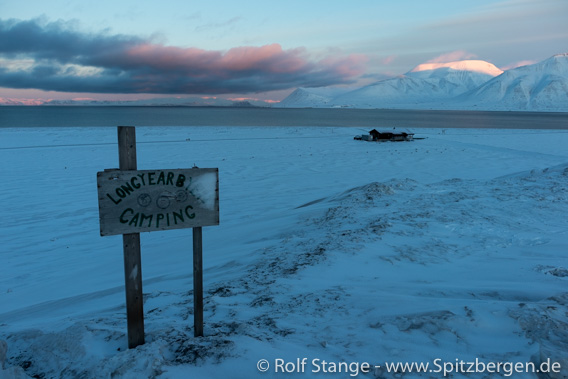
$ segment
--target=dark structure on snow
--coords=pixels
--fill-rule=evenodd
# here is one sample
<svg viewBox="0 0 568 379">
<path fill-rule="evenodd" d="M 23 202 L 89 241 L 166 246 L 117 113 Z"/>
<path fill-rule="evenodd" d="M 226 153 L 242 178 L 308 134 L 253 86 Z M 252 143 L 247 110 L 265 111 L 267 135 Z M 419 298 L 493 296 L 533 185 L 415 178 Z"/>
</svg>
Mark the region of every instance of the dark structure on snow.
<svg viewBox="0 0 568 379">
<path fill-rule="evenodd" d="M 382 142 L 391 141 L 412 141 L 414 135 L 413 133 L 399 132 L 401 133 L 387 132 L 380 132 L 374 129 L 369 132 L 369 135 L 357 136 L 353 139 L 359 140 L 374 141 Z"/>
</svg>

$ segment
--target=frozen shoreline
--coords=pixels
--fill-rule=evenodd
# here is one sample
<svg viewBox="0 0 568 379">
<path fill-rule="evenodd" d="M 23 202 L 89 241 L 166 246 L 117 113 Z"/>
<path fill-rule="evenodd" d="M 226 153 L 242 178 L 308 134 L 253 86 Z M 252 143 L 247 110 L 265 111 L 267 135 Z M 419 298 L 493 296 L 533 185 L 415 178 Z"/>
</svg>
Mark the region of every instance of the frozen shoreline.
<svg viewBox="0 0 568 379">
<path fill-rule="evenodd" d="M 179 376 L 260 377 L 255 364 L 260 359 L 309 357 L 340 361 L 401 361 L 466 358 L 523 361 L 544 355 L 560 358 L 567 350 L 550 338 L 566 339 L 565 331 L 553 325 L 566 325 L 567 212 L 568 132 L 545 130 L 446 129 L 414 129 L 420 141 L 396 143 L 370 143 L 352 140 L 355 128 L 283 127 L 137 127 L 139 168 L 220 167 L 221 225 L 204 229 L 205 339 L 195 341 L 191 333 L 191 231 L 160 232 L 141 235 L 147 335 L 147 345 L 126 352 L 122 255 L 120 237 L 99 237 L 95 172 L 117 166 L 116 133 L 112 128 L 0 128 L 0 156 L 3 162 L 3 188 L 0 195 L 6 211 L 2 222 L 0 264 L 0 340 L 8 341 L 8 366 L 28 366 L 27 374 L 98 377 L 102 375 L 175 377 Z"/>
</svg>

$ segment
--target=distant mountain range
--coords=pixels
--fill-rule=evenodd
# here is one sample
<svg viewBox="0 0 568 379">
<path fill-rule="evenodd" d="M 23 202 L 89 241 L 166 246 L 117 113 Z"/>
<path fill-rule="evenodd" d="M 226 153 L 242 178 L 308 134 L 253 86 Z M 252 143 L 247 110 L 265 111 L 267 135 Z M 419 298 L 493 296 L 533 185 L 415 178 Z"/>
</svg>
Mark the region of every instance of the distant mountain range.
<svg viewBox="0 0 568 379">
<path fill-rule="evenodd" d="M 503 71 L 492 64 L 481 60 L 467 60 L 444 63 L 425 63 L 400 76 L 382 80 L 363 87 L 353 88 L 322 87 L 318 88 L 298 88 L 282 101 L 271 106 L 282 108 L 346 108 L 429 109 L 535 111 L 549 111 L 568 112 L 568 53 L 557 55 L 538 63 Z M 0 105 L 89 106 L 225 106 L 248 107 L 270 107 L 269 103 L 263 101 L 245 100 L 230 100 L 213 97 L 195 97 L 176 97 L 129 101 L 65 100 L 27 100 L 0 98 Z"/>
<path fill-rule="evenodd" d="M 171 97 L 167 98 L 156 98 L 140 100 L 126 101 L 109 101 L 93 100 L 89 99 L 85 100 L 50 100 L 46 101 L 36 100 L 25 100 L 4 98 L 0 98 L 0 105 L 31 105 L 54 106 L 181 106 L 188 106 L 237 107 L 266 107 L 270 105 L 264 101 L 244 100 L 230 100 L 213 97 Z"/>
<path fill-rule="evenodd" d="M 382 80 L 367 86 L 345 91 L 322 88 L 299 88 L 275 106 L 279 107 L 300 108 L 310 107 L 319 108 L 341 107 L 350 108 L 436 109 L 510 110 L 533 111 L 568 111 L 568 53 L 557 55 L 538 63 L 503 71 L 492 64 L 481 60 L 469 60 L 444 63 L 431 63 L 421 64 L 405 74 L 398 77 Z"/>
</svg>

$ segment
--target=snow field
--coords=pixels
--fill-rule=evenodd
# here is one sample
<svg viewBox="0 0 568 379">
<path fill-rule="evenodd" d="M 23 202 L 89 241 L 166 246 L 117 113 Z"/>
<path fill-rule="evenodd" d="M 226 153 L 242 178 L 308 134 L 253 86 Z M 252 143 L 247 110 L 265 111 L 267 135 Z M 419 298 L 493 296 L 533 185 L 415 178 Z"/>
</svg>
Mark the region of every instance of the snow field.
<svg viewBox="0 0 568 379">
<path fill-rule="evenodd" d="M 256 370 L 259 359 L 293 361 L 302 357 L 371 363 L 445 360 L 538 361 L 550 358 L 565 363 L 567 334 L 567 236 L 568 134 L 564 131 L 446 129 L 415 129 L 416 137 L 428 137 L 414 142 L 372 143 L 351 140 L 360 130 L 349 128 L 146 127 L 137 129 L 139 169 L 219 167 L 221 225 L 204 229 L 205 338 L 192 338 L 191 230 L 180 230 L 142 234 L 142 255 L 145 301 L 146 345 L 127 350 L 121 237 L 99 237 L 95 172 L 118 166 L 115 128 L 1 129 L 2 189 L 0 196 L 5 209 L 0 228 L 0 337 L 8 346 L 4 375 L 42 375 L 46 377 L 228 377 L 239 378 L 285 376 Z M 375 370 L 364 377 L 396 377 L 384 371 Z"/>
</svg>

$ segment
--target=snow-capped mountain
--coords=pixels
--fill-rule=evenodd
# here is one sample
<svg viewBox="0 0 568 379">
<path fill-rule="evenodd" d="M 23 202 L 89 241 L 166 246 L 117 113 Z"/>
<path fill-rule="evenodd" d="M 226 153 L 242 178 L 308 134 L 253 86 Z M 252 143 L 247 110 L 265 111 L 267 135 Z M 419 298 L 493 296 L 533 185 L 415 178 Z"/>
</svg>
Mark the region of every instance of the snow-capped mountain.
<svg viewBox="0 0 568 379">
<path fill-rule="evenodd" d="M 434 101 L 449 99 L 474 88 L 503 72 L 489 62 L 475 60 L 468 60 L 445 63 L 432 63 L 422 64 L 405 74 L 398 77 L 382 80 L 370 85 L 330 98 L 322 99 L 310 89 L 305 89 L 299 94 L 294 94 L 283 101 L 283 106 L 314 106 L 318 107 L 325 106 L 367 108 L 407 107 Z M 314 105 L 318 100 L 322 100 L 319 104 Z"/>
<path fill-rule="evenodd" d="M 426 78 L 427 77 L 441 76 L 433 73 L 442 73 L 442 76 L 446 76 L 449 70 L 454 70 L 454 72 L 462 72 L 477 73 L 487 75 L 493 77 L 500 75 L 503 71 L 492 64 L 488 62 L 480 60 L 461 60 L 463 61 L 458 61 L 443 63 L 424 63 L 417 66 L 408 73 L 407 75 Z"/>
<path fill-rule="evenodd" d="M 329 103 L 332 99 L 332 97 L 324 96 L 314 93 L 313 89 L 302 88 L 298 88 L 279 103 L 274 106 L 279 107 L 289 107 L 294 108 L 301 104 L 301 107 L 311 107 L 315 108 L 320 107 L 328 107 Z"/>
<path fill-rule="evenodd" d="M 568 111 L 568 54 L 559 54 L 539 63 L 509 70 L 504 72 L 489 62 L 478 60 L 469 60 L 444 63 L 425 63 L 398 77 L 383 80 L 367 86 L 335 96 L 322 96 L 323 89 L 299 89 L 281 102 L 280 107 L 338 107 L 361 108 L 445 109 L 504 110 L 560 111 Z"/>
<path fill-rule="evenodd" d="M 239 99 L 231 100 L 215 97 L 200 97 L 194 96 L 192 97 L 179 97 L 157 98 L 134 100 L 114 101 L 94 100 L 90 99 L 76 100 L 39 100 L 29 99 L 23 100 L 4 98 L 0 98 L 0 105 L 32 105 L 55 106 L 181 106 L 190 107 L 207 106 L 228 107 L 232 106 L 239 107 L 248 107 L 252 106 L 263 107 L 269 106 L 266 102 L 258 100 L 246 99 Z"/>
<path fill-rule="evenodd" d="M 302 104 L 302 107 L 324 108 L 330 106 L 330 102 L 336 97 L 348 92 L 354 88 L 332 88 L 328 87 L 314 88 L 303 88 L 298 88 L 283 100 L 274 106 L 277 107 L 298 107 L 298 104 Z"/>
<path fill-rule="evenodd" d="M 44 101 L 35 99 L 22 99 L 8 98 L 0 97 L 0 106 L 14 106 L 14 105 L 18 106 L 25 105 L 41 105 L 45 102 Z"/>
<path fill-rule="evenodd" d="M 483 84 L 479 87 L 458 97 L 455 103 L 457 107 L 495 110 L 568 111 L 568 53 L 564 53 L 552 57 L 536 64 L 524 66 L 509 70 L 497 77 Z"/>
<path fill-rule="evenodd" d="M 504 72 L 489 62 L 478 60 L 465 60 L 446 63 L 428 63 L 419 65 L 409 72 L 405 74 L 408 77 L 424 79 L 438 84 L 448 94 L 455 94 L 464 90 L 473 89 Z"/>
</svg>

